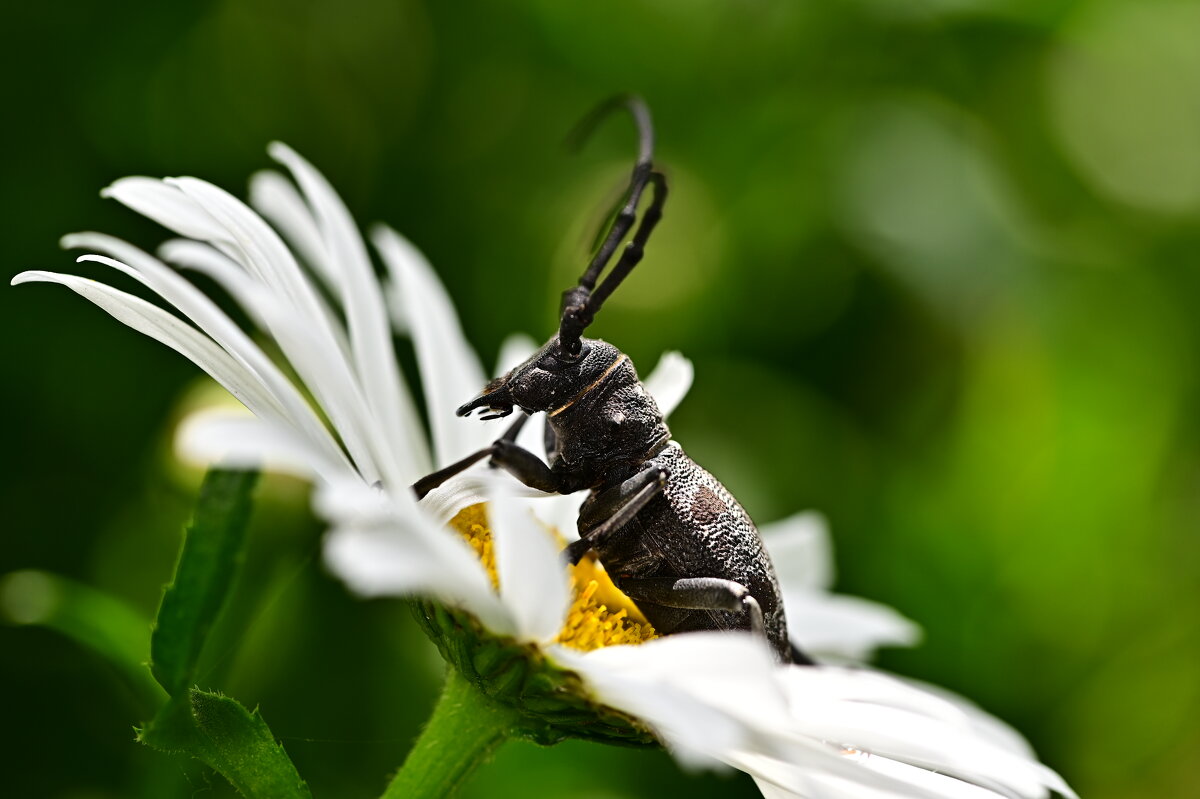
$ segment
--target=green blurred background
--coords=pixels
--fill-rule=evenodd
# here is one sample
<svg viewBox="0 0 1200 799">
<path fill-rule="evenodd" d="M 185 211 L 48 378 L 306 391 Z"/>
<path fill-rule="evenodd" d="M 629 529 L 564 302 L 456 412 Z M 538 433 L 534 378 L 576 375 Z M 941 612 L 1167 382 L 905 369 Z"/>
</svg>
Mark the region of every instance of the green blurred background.
<svg viewBox="0 0 1200 799">
<path fill-rule="evenodd" d="M 9 274 L 31 267 L 109 276 L 56 249 L 62 232 L 97 228 L 153 248 L 165 233 L 96 193 L 123 174 L 196 174 L 241 193 L 272 139 L 288 141 L 326 173 L 361 222 L 388 220 L 429 254 L 462 311 L 468 335 L 490 359 L 508 331 L 550 332 L 559 293 L 579 272 L 587 237 L 627 171 L 634 144 L 627 121 L 608 124 L 580 157 L 563 152 L 562 136 L 592 104 L 620 89 L 641 92 L 651 105 L 674 194 L 646 259 L 594 326 L 648 370 L 662 350 L 680 348 L 696 362 L 696 386 L 671 423 L 678 439 L 764 522 L 813 507 L 831 518 L 842 590 L 890 603 L 925 626 L 927 641 L 917 650 L 884 652 L 882 666 L 959 690 L 1011 722 L 1088 798 L 1200 795 L 1200 603 L 1198 370 L 1200 265 L 1200 3 L 1041 0 L 929 0 L 418 3 L 407 0 L 238 0 L 234 1 L 6 4 L 0 197 Z M 127 603 L 135 635 L 152 616 L 199 479 L 172 464 L 168 437 L 196 368 L 58 288 L 2 289 L 5 531 L 0 573 L 32 567 L 66 575 Z M 272 480 L 263 488 L 246 575 L 209 651 L 204 683 L 260 708 L 319 797 L 372 797 L 380 791 L 434 701 L 441 665 L 400 602 L 356 602 L 319 565 L 319 534 L 298 485 Z M 92 652 L 45 628 L 0 626 L 0 682 L 4 687 L 3 794 L 16 797 L 226 797 L 223 779 L 132 743 L 132 725 L 148 713 L 121 673 Z M 470 784 L 465 796 L 657 797 L 682 788 L 697 796 L 756 795 L 745 776 L 682 775 L 665 754 L 570 743 L 550 750 L 512 743 Z M 21 598 L 10 581 L 3 596 L 10 615 Z"/>
</svg>

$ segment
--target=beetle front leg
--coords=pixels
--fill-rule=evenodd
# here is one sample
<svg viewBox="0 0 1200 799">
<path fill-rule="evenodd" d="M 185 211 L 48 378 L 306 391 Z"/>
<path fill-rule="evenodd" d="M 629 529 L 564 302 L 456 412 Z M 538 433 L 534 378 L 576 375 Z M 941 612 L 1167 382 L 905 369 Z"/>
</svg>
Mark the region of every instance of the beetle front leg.
<svg viewBox="0 0 1200 799">
<path fill-rule="evenodd" d="M 551 493 L 558 492 L 561 481 L 538 457 L 515 444 L 515 439 L 530 417 L 523 413 L 506 431 L 501 437 L 492 444 L 418 480 L 412 487 L 418 499 L 423 499 L 428 493 L 481 460 L 490 457 L 492 465 L 503 467 L 524 484 L 533 488 Z"/>
<path fill-rule="evenodd" d="M 552 470 L 535 454 L 521 447 L 513 441 L 501 438 L 490 447 L 491 465 L 503 468 L 527 486 L 548 493 L 560 493 L 563 483 L 560 475 Z"/>
<path fill-rule="evenodd" d="M 750 629 L 754 634 L 766 637 L 763 614 L 759 604 L 746 587 L 732 580 L 708 577 L 680 578 L 629 578 L 618 581 L 620 589 L 635 602 L 642 601 L 668 607 L 690 610 L 707 610 L 743 613 L 748 617 Z"/>
</svg>

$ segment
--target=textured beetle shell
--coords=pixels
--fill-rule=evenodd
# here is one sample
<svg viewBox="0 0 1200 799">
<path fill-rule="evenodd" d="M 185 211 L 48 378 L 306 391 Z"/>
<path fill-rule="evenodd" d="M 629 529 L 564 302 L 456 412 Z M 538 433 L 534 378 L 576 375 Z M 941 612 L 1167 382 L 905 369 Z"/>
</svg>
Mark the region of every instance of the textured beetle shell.
<svg viewBox="0 0 1200 799">
<path fill-rule="evenodd" d="M 605 375 L 601 381 L 590 386 L 557 413 L 549 417 L 549 422 L 556 435 L 555 448 L 550 461 L 558 471 L 569 474 L 578 482 L 570 488 L 592 488 L 602 483 L 613 484 L 631 475 L 668 441 L 670 433 L 656 404 L 640 382 L 633 363 L 611 344 L 594 339 L 589 342 L 594 362 L 591 379 Z"/>
<path fill-rule="evenodd" d="M 762 609 L 768 640 L 784 660 L 790 659 L 785 617 L 774 570 L 757 530 L 747 513 L 717 479 L 689 458 L 679 445 L 673 442 L 648 462 L 667 470 L 668 478 L 663 493 L 650 501 L 630 522 L 615 532 L 596 554 L 619 587 L 625 578 L 668 578 L 717 577 L 738 582 L 756 599 Z M 678 609 L 641 602 L 639 607 L 660 634 L 713 629 L 749 629 L 749 618 L 743 613 Z M 586 504 L 580 514 L 581 535 L 604 520 L 588 518 Z"/>
</svg>

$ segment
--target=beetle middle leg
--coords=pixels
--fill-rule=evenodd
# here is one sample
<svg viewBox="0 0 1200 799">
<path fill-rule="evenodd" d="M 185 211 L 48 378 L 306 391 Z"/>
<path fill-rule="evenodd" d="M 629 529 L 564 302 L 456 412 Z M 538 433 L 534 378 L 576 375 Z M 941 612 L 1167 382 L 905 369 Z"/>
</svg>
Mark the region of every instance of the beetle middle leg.
<svg viewBox="0 0 1200 799">
<path fill-rule="evenodd" d="M 581 509 L 581 518 L 588 517 L 604 519 L 597 525 L 581 533 L 580 539 L 566 546 L 565 553 L 570 564 L 576 564 L 591 549 L 602 547 L 607 538 L 630 521 L 649 501 L 662 492 L 667 480 L 667 471 L 659 466 L 651 466 L 643 469 L 616 486 L 590 498 Z"/>
<path fill-rule="evenodd" d="M 619 581 L 619 588 L 635 602 L 640 601 L 678 609 L 724 611 L 745 614 L 748 618 L 751 631 L 766 638 L 763 614 L 758 602 L 742 584 L 727 579 L 708 577 L 687 578 L 627 578 Z"/>
</svg>

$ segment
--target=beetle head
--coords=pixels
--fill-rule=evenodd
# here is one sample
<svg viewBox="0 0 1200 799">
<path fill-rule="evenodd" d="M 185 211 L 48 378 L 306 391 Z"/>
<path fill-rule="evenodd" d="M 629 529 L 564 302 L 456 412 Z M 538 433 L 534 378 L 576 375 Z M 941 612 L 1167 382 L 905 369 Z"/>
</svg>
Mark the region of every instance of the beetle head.
<svg viewBox="0 0 1200 799">
<path fill-rule="evenodd" d="M 572 360 L 563 359 L 557 334 L 526 361 L 505 375 L 490 382 L 477 397 L 459 407 L 456 412 L 458 416 L 466 416 L 479 408 L 487 411 L 480 418 L 489 419 L 507 416 L 517 407 L 528 413 L 556 410 L 568 405 L 599 382 L 622 356 L 621 352 L 607 342 L 593 339 L 582 339 L 579 356 Z"/>
</svg>

